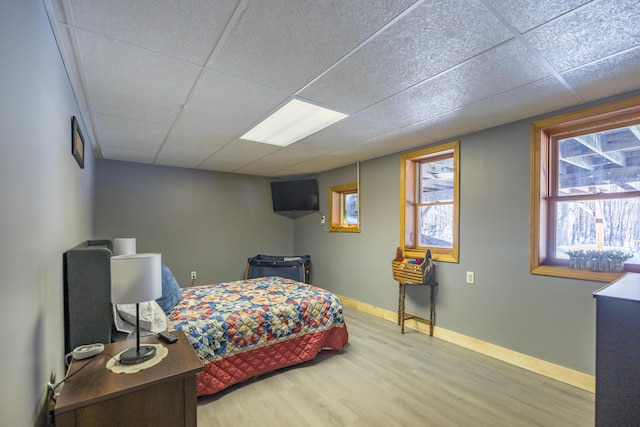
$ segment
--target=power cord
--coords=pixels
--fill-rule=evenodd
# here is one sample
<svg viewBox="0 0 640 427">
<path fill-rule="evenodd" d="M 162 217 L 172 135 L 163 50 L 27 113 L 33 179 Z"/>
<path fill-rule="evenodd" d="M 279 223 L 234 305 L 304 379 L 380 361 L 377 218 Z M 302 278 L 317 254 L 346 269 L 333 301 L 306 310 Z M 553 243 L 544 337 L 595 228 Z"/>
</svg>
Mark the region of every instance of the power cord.
<svg viewBox="0 0 640 427">
<path fill-rule="evenodd" d="M 320 215 L 321 216 L 320 223 L 321 226 L 325 232 L 329 232 L 330 231 L 326 226 L 326 219 L 325 215 L 320 212 L 318 212 Z"/>
<path fill-rule="evenodd" d="M 100 354 L 95 356 L 73 373 L 67 376 L 57 383 L 47 382 L 48 392 L 50 395 L 50 399 L 55 403 L 57 400 L 59 393 L 56 394 L 56 389 L 63 383 L 77 374 L 85 368 L 94 362 L 101 354 L 105 354 L 109 356 L 113 359 L 116 357 L 107 352 L 103 352 Z M 72 353 L 67 353 L 64 357 L 68 372 L 72 364 L 75 359 L 72 358 Z"/>
</svg>

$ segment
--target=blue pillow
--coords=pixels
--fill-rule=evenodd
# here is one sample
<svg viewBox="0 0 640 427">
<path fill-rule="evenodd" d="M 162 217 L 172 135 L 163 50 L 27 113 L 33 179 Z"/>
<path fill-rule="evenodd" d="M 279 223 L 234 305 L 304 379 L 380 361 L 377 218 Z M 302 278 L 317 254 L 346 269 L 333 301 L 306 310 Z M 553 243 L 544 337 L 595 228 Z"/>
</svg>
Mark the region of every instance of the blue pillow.
<svg viewBox="0 0 640 427">
<path fill-rule="evenodd" d="M 166 265 L 162 264 L 162 296 L 155 300 L 167 315 L 177 303 L 181 301 L 182 297 L 182 292 L 175 278 L 170 270 Z"/>
</svg>

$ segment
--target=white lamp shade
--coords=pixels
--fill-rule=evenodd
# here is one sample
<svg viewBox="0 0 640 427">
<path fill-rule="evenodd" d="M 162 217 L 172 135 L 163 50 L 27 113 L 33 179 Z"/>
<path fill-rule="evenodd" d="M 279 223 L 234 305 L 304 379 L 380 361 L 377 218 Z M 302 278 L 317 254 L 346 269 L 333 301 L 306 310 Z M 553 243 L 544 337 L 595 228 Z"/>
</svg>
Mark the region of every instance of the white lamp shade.
<svg viewBox="0 0 640 427">
<path fill-rule="evenodd" d="M 123 304 L 139 303 L 156 299 L 162 295 L 162 279 L 161 254 L 146 253 L 146 254 L 123 255 L 111 257 L 111 299 L 112 303 Z"/>
<path fill-rule="evenodd" d="M 114 246 L 113 255 L 115 256 L 136 254 L 136 238 L 114 238 Z"/>
</svg>

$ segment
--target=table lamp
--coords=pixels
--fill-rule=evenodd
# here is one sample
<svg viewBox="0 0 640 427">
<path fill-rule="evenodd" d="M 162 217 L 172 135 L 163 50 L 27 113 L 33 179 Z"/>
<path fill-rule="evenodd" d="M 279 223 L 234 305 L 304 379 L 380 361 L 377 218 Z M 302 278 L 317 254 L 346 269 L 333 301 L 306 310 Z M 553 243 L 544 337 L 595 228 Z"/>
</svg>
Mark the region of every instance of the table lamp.
<svg viewBox="0 0 640 427">
<path fill-rule="evenodd" d="M 127 350 L 120 355 L 120 363 L 128 365 L 137 364 L 153 358 L 156 351 L 155 347 L 148 345 L 140 346 L 140 339 L 139 308 L 139 303 L 159 298 L 162 294 L 161 254 L 143 253 L 144 254 L 121 255 L 111 257 L 111 302 L 117 304 L 136 304 L 136 347 Z"/>
<path fill-rule="evenodd" d="M 135 254 L 137 250 L 136 247 L 136 238 L 115 238 L 114 243 L 113 256 L 126 255 L 130 255 Z"/>
</svg>

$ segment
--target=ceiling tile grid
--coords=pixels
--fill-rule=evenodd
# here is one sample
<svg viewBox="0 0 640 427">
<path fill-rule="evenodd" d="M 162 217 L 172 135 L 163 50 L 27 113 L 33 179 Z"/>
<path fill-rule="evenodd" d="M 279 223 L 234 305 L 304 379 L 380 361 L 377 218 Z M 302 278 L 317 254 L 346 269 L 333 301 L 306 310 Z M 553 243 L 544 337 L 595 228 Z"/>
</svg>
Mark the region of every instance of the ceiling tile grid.
<svg viewBox="0 0 640 427">
<path fill-rule="evenodd" d="M 152 3 L 142 1 L 120 0 L 57 0 L 55 3 L 56 15 L 66 22 L 66 18 L 63 12 L 65 3 L 69 5 L 72 15 L 72 21 L 75 28 L 87 30 L 117 40 L 198 65 L 204 66 L 211 52 L 211 46 L 218 40 L 237 4 L 237 0 L 181 0 L 179 7 L 173 0 L 156 0 Z"/>
<path fill-rule="evenodd" d="M 434 141 L 423 136 L 403 130 L 399 130 L 390 132 L 386 134 L 369 139 L 360 143 L 349 146 L 335 152 L 332 155 L 354 159 L 358 161 L 363 161 L 391 154 L 405 151 Z M 362 155 L 363 151 L 367 153 L 365 156 Z"/>
<path fill-rule="evenodd" d="M 126 0 L 44 0 L 81 112 L 81 124 L 98 157 L 180 167 L 278 177 L 311 175 L 355 162 L 417 148 L 448 138 L 640 88 L 640 8 L 635 0 L 394 0 L 355 0 L 326 3 L 313 0 L 184 0 L 178 6 L 171 0 L 141 2 Z M 348 118 L 284 148 L 240 140 L 240 136 L 293 97 L 350 114 Z"/>
<path fill-rule="evenodd" d="M 625 92 L 640 87 L 640 71 L 637 66 L 640 62 L 640 47 L 636 47 L 629 50 L 570 70 L 562 73 L 563 77 L 574 90 L 585 100 L 597 100 L 613 94 Z"/>
<path fill-rule="evenodd" d="M 297 142 L 293 146 L 297 149 L 319 153 L 327 154 L 353 144 L 355 144 L 381 134 L 388 133 L 394 129 L 379 123 L 370 122 L 354 115 L 346 118 L 331 126 L 315 133 Z"/>
<path fill-rule="evenodd" d="M 398 93 L 484 52 L 512 37 L 509 31 L 479 3 L 465 0 L 456 0 L 444 2 L 426 2 L 380 35 L 299 94 L 327 105 L 344 105 L 347 112 L 354 113 Z"/>
<path fill-rule="evenodd" d="M 500 0 L 483 0 L 483 4 L 491 6 L 513 26 L 518 32 L 522 34 L 588 3 L 594 0 L 548 0 L 526 1 Z"/>
<path fill-rule="evenodd" d="M 79 55 L 83 64 L 86 86 L 89 96 L 90 108 L 99 113 L 167 124 L 174 120 L 201 70 L 200 68 L 176 59 L 85 31 L 77 31 Z"/>
<path fill-rule="evenodd" d="M 322 156 L 282 169 L 278 169 L 275 174 L 269 175 L 270 176 L 299 176 L 318 173 L 329 169 L 333 169 L 357 163 L 356 160 L 346 157 L 331 155 L 325 155 L 327 156 Z"/>
<path fill-rule="evenodd" d="M 560 72 L 600 59 L 613 55 L 631 48 L 640 45 L 640 7 L 637 0 L 596 0 L 539 27 L 525 34 L 525 38 Z"/>
<path fill-rule="evenodd" d="M 147 122 L 115 116 L 100 114 L 95 114 L 94 118 L 97 128 L 101 129 L 101 139 L 102 147 L 122 148 L 123 149 L 134 150 L 138 148 L 142 148 L 156 152 L 160 149 L 164 137 L 169 129 L 169 125 L 152 122 Z"/>
<path fill-rule="evenodd" d="M 399 94 L 375 105 L 358 114 L 367 120 L 401 128 L 462 107 L 547 77 L 549 73 L 542 65 L 526 54 L 526 48 L 517 42 L 508 42 L 469 60 Z M 514 68 L 521 72 L 513 73 Z"/>
<path fill-rule="evenodd" d="M 209 152 L 210 156 L 232 141 L 230 137 L 209 132 L 193 131 L 177 128 L 173 128 L 166 138 L 160 151 L 160 155 L 177 155 L 182 154 L 197 155 L 203 152 Z"/>
<path fill-rule="evenodd" d="M 331 66 L 413 2 L 409 0 L 390 1 L 384 0 L 356 0 L 332 2 L 329 8 L 326 3 L 315 0 L 297 0 L 293 1 L 250 1 L 236 26 L 231 32 L 223 48 L 213 64 L 213 68 L 265 86 L 294 93 Z"/>
<path fill-rule="evenodd" d="M 235 137 L 242 134 L 288 98 L 288 94 L 225 74 L 218 72 L 207 70 L 202 79 L 175 123 L 176 128 L 205 131 L 221 135 Z"/>
<path fill-rule="evenodd" d="M 181 129 L 173 128 L 166 137 L 163 144 L 156 157 L 155 162 L 159 164 L 191 168 L 196 168 L 202 163 L 205 158 L 209 157 L 222 148 L 230 142 L 230 138 L 223 136 L 210 133 L 185 130 Z"/>
<path fill-rule="evenodd" d="M 555 110 L 574 105 L 580 100 L 563 86 L 557 79 L 550 77 L 497 95 L 460 108 L 407 127 L 404 130 L 429 137 L 436 141 L 459 136 L 491 127 L 547 112 L 550 107 Z"/>
</svg>

